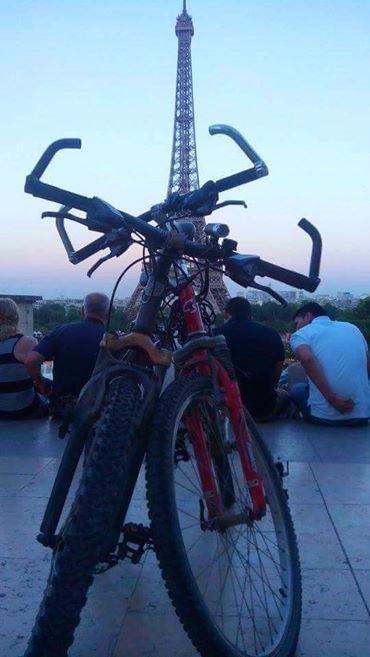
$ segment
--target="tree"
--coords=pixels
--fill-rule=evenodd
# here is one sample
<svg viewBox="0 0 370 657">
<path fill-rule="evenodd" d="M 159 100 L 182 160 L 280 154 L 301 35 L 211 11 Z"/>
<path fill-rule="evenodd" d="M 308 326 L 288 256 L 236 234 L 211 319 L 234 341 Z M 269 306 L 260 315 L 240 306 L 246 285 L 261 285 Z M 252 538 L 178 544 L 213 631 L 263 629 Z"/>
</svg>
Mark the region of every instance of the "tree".
<svg viewBox="0 0 370 657">
<path fill-rule="evenodd" d="M 67 308 L 65 320 L 68 323 L 81 321 L 82 318 L 81 311 L 78 307 L 74 306 L 70 306 Z"/>
<path fill-rule="evenodd" d="M 355 316 L 361 319 L 370 320 L 370 297 L 366 297 L 366 298 L 360 300 L 353 312 Z"/>
<path fill-rule="evenodd" d="M 41 330 L 42 332 L 46 332 L 54 328 L 59 324 L 64 323 L 66 318 L 65 311 L 65 307 L 61 304 L 51 302 L 43 304 L 40 308 L 36 308 L 34 312 L 34 322 L 36 330 Z"/>
<path fill-rule="evenodd" d="M 114 330 L 126 331 L 128 327 L 127 317 L 124 311 L 120 308 L 113 307 L 112 312 L 110 323 L 110 328 Z"/>
</svg>

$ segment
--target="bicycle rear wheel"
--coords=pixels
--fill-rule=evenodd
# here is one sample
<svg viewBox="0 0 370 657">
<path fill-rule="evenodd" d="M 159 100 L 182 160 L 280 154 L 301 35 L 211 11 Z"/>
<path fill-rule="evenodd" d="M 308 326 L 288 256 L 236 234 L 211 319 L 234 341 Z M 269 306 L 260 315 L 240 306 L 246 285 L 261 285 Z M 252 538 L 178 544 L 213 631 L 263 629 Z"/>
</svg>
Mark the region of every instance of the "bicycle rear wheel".
<svg viewBox="0 0 370 657">
<path fill-rule="evenodd" d="M 107 545 L 120 510 L 132 462 L 135 432 L 135 421 L 140 409 L 142 394 L 139 385 L 118 377 L 109 385 L 102 415 L 95 426 L 93 436 L 77 493 L 70 512 L 61 530 L 61 540 L 54 553 L 46 589 L 24 657 L 66 657 L 69 647 L 73 641 L 74 632 L 80 621 L 80 614 L 86 602 L 88 590 L 92 583 L 95 567 L 107 554 Z"/>
<path fill-rule="evenodd" d="M 158 405 L 147 455 L 147 491 L 154 543 L 165 583 L 177 613 L 193 643 L 203 657 L 287 657 L 294 654 L 300 626 L 301 612 L 301 580 L 297 544 L 285 494 L 272 459 L 253 422 L 248 418 L 254 453 L 268 499 L 267 514 L 262 520 L 252 522 L 246 519 L 250 501 L 241 468 L 238 451 L 224 452 L 221 460 L 215 458 L 214 442 L 216 428 L 226 426 L 220 419 L 220 411 L 213 397 L 210 378 L 199 375 L 180 377 L 166 389 Z M 221 529 L 203 520 L 208 502 L 204 497 L 191 437 L 187 431 L 189 415 L 200 414 L 211 457 L 215 483 L 222 501 L 222 516 L 231 522 Z M 218 449 L 226 443 L 224 435 L 218 437 Z M 227 476 L 223 483 L 221 464 Z"/>
</svg>

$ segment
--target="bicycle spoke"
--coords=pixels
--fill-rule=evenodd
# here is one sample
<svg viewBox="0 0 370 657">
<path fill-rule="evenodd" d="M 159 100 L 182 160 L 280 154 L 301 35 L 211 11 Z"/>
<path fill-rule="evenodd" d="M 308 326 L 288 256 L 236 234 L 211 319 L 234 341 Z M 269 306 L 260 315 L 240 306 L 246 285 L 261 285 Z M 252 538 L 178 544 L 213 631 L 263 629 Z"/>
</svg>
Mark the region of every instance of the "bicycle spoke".
<svg viewBox="0 0 370 657">
<path fill-rule="evenodd" d="M 238 521 L 238 515 L 242 518 L 251 510 L 251 500 L 238 450 L 231 453 L 226 451 L 223 418 L 219 415 L 212 399 L 205 397 L 186 409 L 186 413 L 194 416 L 194 411 L 204 434 L 211 461 L 211 471 L 222 505 L 220 522 L 207 524 L 207 506 L 195 455 L 189 446 L 189 460 L 176 465 L 174 486 L 179 499 L 177 503 L 179 518 L 184 518 L 181 529 L 188 560 L 203 600 L 214 622 L 243 657 L 260 657 L 273 651 L 280 639 L 289 609 L 288 602 L 282 597 L 282 587 L 287 590 L 284 564 L 288 561 L 286 537 L 282 530 L 282 519 L 278 499 L 275 494 L 274 481 L 263 479 L 270 474 L 265 466 L 261 473 L 268 498 L 267 515 L 259 521 L 245 522 Z M 200 499 L 204 501 L 203 511 L 198 507 Z M 205 525 L 201 523 L 201 513 L 205 513 Z M 223 519 L 227 529 L 221 529 Z"/>
<path fill-rule="evenodd" d="M 236 548 L 236 552 L 242 564 L 247 566 L 248 567 L 262 580 L 261 576 L 253 565 L 249 562 L 247 562 L 245 558 L 240 551 Z M 273 595 L 273 596 L 278 598 L 279 599 L 276 593 L 272 587 L 268 584 L 266 583 L 270 591 Z M 254 587 L 257 594 L 258 597 L 259 595 L 258 590 Z M 261 600 L 260 600 L 262 604 L 263 604 Z"/>
<path fill-rule="evenodd" d="M 198 473 L 197 475 L 198 482 L 199 484 L 199 488 L 196 488 L 189 475 L 184 472 L 183 467 L 179 466 L 179 464 L 177 464 L 177 468 L 186 479 L 198 493 L 202 496 L 201 487 L 201 483 L 199 477 Z M 193 462 L 192 458 L 190 456 L 190 463 L 191 463 L 194 470 L 195 471 L 196 471 Z"/>
</svg>

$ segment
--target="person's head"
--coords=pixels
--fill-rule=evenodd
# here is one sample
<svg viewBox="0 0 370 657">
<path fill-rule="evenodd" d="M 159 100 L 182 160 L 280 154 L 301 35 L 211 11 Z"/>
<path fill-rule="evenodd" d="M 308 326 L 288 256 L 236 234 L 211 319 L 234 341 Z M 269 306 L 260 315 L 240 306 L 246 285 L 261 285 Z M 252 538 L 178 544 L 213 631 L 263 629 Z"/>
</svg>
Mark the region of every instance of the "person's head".
<svg viewBox="0 0 370 657">
<path fill-rule="evenodd" d="M 250 304 L 246 298 L 240 297 L 235 297 L 228 300 L 225 307 L 225 319 L 227 320 L 231 318 L 236 319 L 242 319 L 251 320 L 251 308 Z"/>
<path fill-rule="evenodd" d="M 301 308 L 297 310 L 293 317 L 293 321 L 295 325 L 297 330 L 311 323 L 313 319 L 322 316 L 328 316 L 328 314 L 322 306 L 315 302 L 309 302 L 304 304 Z"/>
<path fill-rule="evenodd" d="M 0 340 L 3 340 L 17 333 L 17 328 L 19 320 L 19 316 L 17 304 L 10 298 L 0 298 Z"/>
<path fill-rule="evenodd" d="M 103 321 L 104 323 L 107 321 L 110 301 L 107 295 L 100 293 L 97 292 L 88 294 L 85 298 L 82 311 L 84 318 L 89 319 L 97 319 Z"/>
</svg>

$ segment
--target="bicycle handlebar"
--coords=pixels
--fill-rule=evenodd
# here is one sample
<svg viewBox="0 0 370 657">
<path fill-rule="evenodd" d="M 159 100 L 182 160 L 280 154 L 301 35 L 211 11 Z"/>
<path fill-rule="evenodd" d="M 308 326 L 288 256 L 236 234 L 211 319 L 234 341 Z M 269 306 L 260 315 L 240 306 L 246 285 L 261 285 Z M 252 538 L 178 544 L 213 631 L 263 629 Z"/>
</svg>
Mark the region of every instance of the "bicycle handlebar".
<svg viewBox="0 0 370 657">
<path fill-rule="evenodd" d="M 311 238 L 312 242 L 312 249 L 308 276 L 299 273 L 276 265 L 260 259 L 258 266 L 258 275 L 263 277 L 267 276 L 273 279 L 287 284 L 299 289 L 304 289 L 310 292 L 314 292 L 317 288 L 320 282 L 319 274 L 321 258 L 322 242 L 319 231 L 307 219 L 303 218 L 298 222 L 298 226 L 304 230 Z"/>
<path fill-rule="evenodd" d="M 198 208 L 205 213 L 210 213 L 217 201 L 218 193 L 257 179 L 268 174 L 267 166 L 261 159 L 250 145 L 238 131 L 230 126 L 224 125 L 213 125 L 209 129 L 210 134 L 224 134 L 233 139 L 254 164 L 252 168 L 214 182 L 210 181 L 197 190 L 181 195 L 177 195 L 175 210 L 189 210 L 196 211 Z M 92 200 L 81 195 L 44 183 L 40 179 L 52 159 L 59 150 L 70 148 L 77 149 L 81 148 L 81 139 L 65 138 L 53 142 L 45 151 L 30 174 L 26 177 L 25 192 L 46 200 L 52 201 L 84 211 L 88 211 Z M 161 206 L 166 210 L 166 202 Z M 173 209 L 168 206 L 167 210 Z"/>
<path fill-rule="evenodd" d="M 65 138 L 56 141 L 50 144 L 41 157 L 35 166 L 30 175 L 30 176 L 35 178 L 40 179 L 47 167 L 50 163 L 55 154 L 60 150 L 65 149 L 81 149 L 81 139 L 77 138 Z"/>
<path fill-rule="evenodd" d="M 169 232 L 149 224 L 158 211 L 167 213 L 188 210 L 196 214 L 211 214 L 215 208 L 219 193 L 268 175 L 268 168 L 256 152 L 238 131 L 228 125 L 211 125 L 209 131 L 211 135 L 224 134 L 228 136 L 236 143 L 252 162 L 253 167 L 214 182 L 210 180 L 199 189 L 182 195 L 174 193 L 164 202 L 138 217 L 134 217 L 118 210 L 96 197 L 90 198 L 44 183 L 40 179 L 53 158 L 58 151 L 66 148 L 81 149 L 81 140 L 71 138 L 61 139 L 50 144 L 26 179 L 25 192 L 37 197 L 56 202 L 66 207 L 78 209 L 87 213 L 86 225 L 89 229 L 106 234 L 75 252 L 65 229 L 63 213 L 55 213 L 58 230 L 71 262 L 76 264 L 103 249 L 110 247 L 113 241 L 121 239 L 126 241 L 128 249 L 130 241 L 126 226 L 146 237 L 154 248 L 161 248 L 167 243 Z M 320 234 L 314 226 L 304 218 L 297 224 L 310 235 L 313 244 L 308 277 L 255 257 L 253 276 L 268 276 L 274 279 L 311 292 L 315 290 L 320 282 L 319 273 L 322 246 Z M 185 255 L 217 261 L 225 257 L 225 253 L 220 246 L 191 241 L 186 239 L 182 246 Z M 246 272 L 245 280 L 250 280 L 250 273 Z"/>
<path fill-rule="evenodd" d="M 84 196 L 41 182 L 41 177 L 57 152 L 63 149 L 81 149 L 81 140 L 76 138 L 64 138 L 51 143 L 45 151 L 30 174 L 26 177 L 26 181 L 24 191 L 34 196 L 58 203 L 64 206 L 72 207 L 83 211 L 87 211 L 90 203 L 90 199 Z"/>
<path fill-rule="evenodd" d="M 322 241 L 321 236 L 319 232 L 316 227 L 304 218 L 299 221 L 298 226 L 300 227 L 311 237 L 312 241 L 312 250 L 310 262 L 309 273 L 309 278 L 313 279 L 317 279 L 319 276 L 322 248 Z"/>
<path fill-rule="evenodd" d="M 255 166 L 253 168 L 237 173 L 219 180 L 216 183 L 216 188 L 219 193 L 252 181 L 264 176 L 268 175 L 268 169 L 265 163 L 247 141 L 240 132 L 230 126 L 222 124 L 217 124 L 209 127 L 209 131 L 211 135 L 220 134 L 224 134 L 230 137 L 241 149 Z"/>
</svg>

